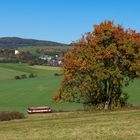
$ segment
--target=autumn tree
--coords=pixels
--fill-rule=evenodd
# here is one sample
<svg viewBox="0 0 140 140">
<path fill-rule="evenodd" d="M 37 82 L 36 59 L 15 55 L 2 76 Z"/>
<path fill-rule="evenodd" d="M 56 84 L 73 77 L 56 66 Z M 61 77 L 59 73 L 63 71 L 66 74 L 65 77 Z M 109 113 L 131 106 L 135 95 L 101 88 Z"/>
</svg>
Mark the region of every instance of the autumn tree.
<svg viewBox="0 0 140 140">
<path fill-rule="evenodd" d="M 127 101 L 127 94 L 123 93 L 122 87 L 129 85 L 130 80 L 132 80 L 139 75 L 140 69 L 140 34 L 133 30 L 129 29 L 125 29 L 120 25 L 116 25 L 111 21 L 105 21 L 98 25 L 94 25 L 94 29 L 93 32 L 86 33 L 80 40 L 76 42 L 74 47 L 69 50 L 65 55 L 63 68 L 64 76 L 60 91 L 59 93 L 55 95 L 53 99 L 56 101 L 61 100 L 61 101 L 76 102 L 91 106 L 103 108 L 105 107 L 106 109 L 111 108 L 118 107 L 126 105 Z"/>
</svg>

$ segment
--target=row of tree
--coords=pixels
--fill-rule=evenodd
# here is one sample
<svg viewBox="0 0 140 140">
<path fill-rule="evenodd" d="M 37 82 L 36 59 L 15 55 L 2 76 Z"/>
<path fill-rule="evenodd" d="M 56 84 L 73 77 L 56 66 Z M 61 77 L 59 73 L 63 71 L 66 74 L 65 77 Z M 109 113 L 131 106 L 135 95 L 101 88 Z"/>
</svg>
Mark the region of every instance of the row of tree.
<svg viewBox="0 0 140 140">
<path fill-rule="evenodd" d="M 32 73 L 28 74 L 30 75 L 23 74 L 21 75 L 17 75 L 13 78 L 17 80 L 22 79 L 33 78 L 37 77 L 37 75 Z"/>
<path fill-rule="evenodd" d="M 58 65 L 59 58 L 63 58 L 65 51 L 64 53 L 64 49 L 54 49 L 56 48 L 52 49 L 53 48 L 49 49 L 50 48 L 38 49 L 36 50 L 36 54 L 34 54 L 28 51 L 19 51 L 19 53 L 15 54 L 15 48 L 0 48 L 0 63 L 26 63 L 30 65 L 51 65 L 58 66 L 59 64 Z M 47 55 L 48 53 L 50 57 L 51 57 L 53 61 L 43 60 L 45 59 L 40 59 L 41 56 L 46 55 Z M 59 55 L 59 57 L 55 59 L 56 54 L 58 57 Z"/>
</svg>

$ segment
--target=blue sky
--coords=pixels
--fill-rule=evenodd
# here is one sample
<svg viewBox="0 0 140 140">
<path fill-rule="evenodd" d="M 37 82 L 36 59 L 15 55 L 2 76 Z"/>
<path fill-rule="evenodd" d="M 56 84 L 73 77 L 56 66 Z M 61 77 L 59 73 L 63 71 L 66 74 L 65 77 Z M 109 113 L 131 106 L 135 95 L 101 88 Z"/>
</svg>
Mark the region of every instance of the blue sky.
<svg viewBox="0 0 140 140">
<path fill-rule="evenodd" d="M 140 33 L 140 0 L 0 0 L 0 37 L 11 36 L 16 36 L 26 38 L 30 38 L 46 40 L 50 40 L 60 42 L 69 43 L 80 38 L 85 32 L 92 31 L 93 25 L 99 23 L 104 20 L 113 20 L 117 24 L 122 24 L 126 28 L 131 28 L 136 30 Z"/>
</svg>

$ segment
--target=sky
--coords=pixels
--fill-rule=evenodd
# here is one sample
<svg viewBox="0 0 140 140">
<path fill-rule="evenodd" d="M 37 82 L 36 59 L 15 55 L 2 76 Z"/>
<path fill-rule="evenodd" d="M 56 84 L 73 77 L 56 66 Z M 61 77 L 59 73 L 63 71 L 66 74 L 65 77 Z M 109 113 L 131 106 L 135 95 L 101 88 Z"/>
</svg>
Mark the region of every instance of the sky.
<svg viewBox="0 0 140 140">
<path fill-rule="evenodd" d="M 0 0 L 0 37 L 15 37 L 30 38 L 44 40 L 48 40 L 65 43 L 70 43 L 73 41 L 80 39 L 82 35 L 86 32 L 93 31 L 93 25 L 101 22 L 105 20 L 113 20 L 117 24 L 121 24 L 125 28 L 131 28 L 140 33 L 140 0 Z"/>
</svg>

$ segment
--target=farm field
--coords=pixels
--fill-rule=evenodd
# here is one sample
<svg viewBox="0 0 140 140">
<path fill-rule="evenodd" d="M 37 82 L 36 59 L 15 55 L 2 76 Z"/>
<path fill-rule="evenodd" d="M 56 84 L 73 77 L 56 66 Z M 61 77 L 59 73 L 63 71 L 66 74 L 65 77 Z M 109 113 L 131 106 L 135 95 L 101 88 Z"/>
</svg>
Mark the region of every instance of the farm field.
<svg viewBox="0 0 140 140">
<path fill-rule="evenodd" d="M 5 69 L 5 71 L 12 70 L 16 71 L 18 73 L 16 74 L 17 76 L 19 72 L 24 73 L 29 73 L 27 74 L 31 73 L 36 74 L 40 77 L 41 76 L 53 76 L 55 72 L 56 73 L 60 73 L 60 71 L 61 71 L 59 67 L 55 67 L 43 66 L 30 66 L 26 64 L 17 64 L 5 63 L 7 64 L 3 63 L 0 63 L 0 67 L 1 69 Z M 10 72 L 10 76 L 11 75 L 8 79 L 11 79 L 12 75 L 14 79 L 14 77 L 15 73 L 14 75 L 13 72 Z M 5 79 L 7 79 L 7 76 L 5 75 Z M 2 79 L 3 81 L 4 79 L 4 78 Z"/>
<path fill-rule="evenodd" d="M 62 80 L 62 77 L 58 76 L 54 76 L 55 73 L 61 73 L 61 69 L 57 67 L 39 66 L 31 66 L 24 64 L 0 64 L 0 111 L 7 111 L 5 110 L 12 111 L 19 111 L 25 113 L 27 108 L 27 107 L 34 106 L 43 106 L 47 105 L 51 107 L 54 110 L 77 110 L 82 109 L 82 105 L 73 103 L 62 103 L 60 104 L 52 102 L 52 94 L 58 91 L 59 88 Z M 124 89 L 129 95 L 129 103 L 135 104 L 136 105 L 140 105 L 140 86 L 139 88 L 140 83 L 140 79 L 137 79 Z M 28 75 L 29 73 L 33 73 L 38 75 L 38 77 L 19 80 L 14 80 L 14 76 L 24 74 Z"/>
<path fill-rule="evenodd" d="M 44 139 L 51 140 L 139 140 L 140 138 L 140 110 L 132 110 L 131 111 L 127 111 L 105 112 L 95 113 L 83 112 L 76 112 L 58 113 L 46 114 L 32 115 L 28 115 L 26 119 L 20 120 L 16 120 L 5 122 L 0 122 L 0 138 L 3 140 L 11 140 L 11 138 L 15 140 L 20 140 L 18 139 L 27 140 L 33 140 L 35 139 L 40 140 Z"/>
<path fill-rule="evenodd" d="M 17 75 L 28 74 L 26 72 L 14 70 L 15 69 L 7 69 L 9 68 L 0 67 L 0 80 L 15 79 L 13 78 Z"/>
<path fill-rule="evenodd" d="M 126 91 L 128 93 L 129 97 L 129 103 L 131 103 L 135 105 L 140 105 L 140 79 L 136 79 L 132 82 L 130 82 L 130 85 L 123 90 Z"/>
<path fill-rule="evenodd" d="M 53 103 L 52 100 L 52 94 L 56 92 L 59 89 L 62 78 L 59 76 L 54 76 L 55 73 L 61 73 L 61 72 L 60 68 L 56 67 L 40 66 L 29 66 L 25 64 L 0 64 L 0 74 L 5 68 L 5 74 L 7 71 L 7 74 L 10 70 L 13 71 L 8 74 L 10 75 L 1 75 L 0 80 L 0 111 L 19 111 L 25 113 L 28 107 L 33 106 L 49 106 L 54 110 L 71 110 L 80 109 L 81 105 L 73 103 L 73 104 L 66 103 L 60 104 L 62 103 Z M 14 76 L 22 74 L 23 73 L 24 73 L 28 75 L 29 73 L 33 73 L 38 75 L 38 77 L 19 80 L 14 80 Z M 12 72 L 14 71 L 15 73 Z"/>
</svg>

